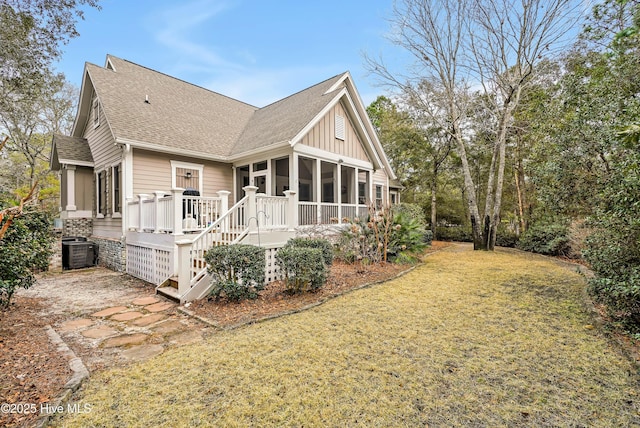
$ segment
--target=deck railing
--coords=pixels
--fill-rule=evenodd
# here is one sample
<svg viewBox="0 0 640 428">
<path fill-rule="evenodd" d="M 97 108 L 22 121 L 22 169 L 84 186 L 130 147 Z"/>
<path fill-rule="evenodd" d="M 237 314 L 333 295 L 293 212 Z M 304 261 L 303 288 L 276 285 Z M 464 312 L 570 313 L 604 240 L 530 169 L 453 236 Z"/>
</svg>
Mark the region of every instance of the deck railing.
<svg viewBox="0 0 640 428">
<path fill-rule="evenodd" d="M 346 219 L 352 219 L 356 217 L 363 216 L 368 214 L 368 207 L 365 205 L 329 203 L 306 202 L 299 202 L 298 206 L 299 218 L 299 226 L 307 225 L 344 223 Z"/>
</svg>

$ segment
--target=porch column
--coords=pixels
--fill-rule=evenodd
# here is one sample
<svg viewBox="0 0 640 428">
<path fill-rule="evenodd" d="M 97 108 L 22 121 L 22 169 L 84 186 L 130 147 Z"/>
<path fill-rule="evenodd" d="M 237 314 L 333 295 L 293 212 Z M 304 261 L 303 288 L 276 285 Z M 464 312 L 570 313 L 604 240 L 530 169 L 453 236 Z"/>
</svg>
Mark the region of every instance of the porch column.
<svg viewBox="0 0 640 428">
<path fill-rule="evenodd" d="M 336 177 L 337 188 L 335 192 L 337 198 L 338 206 L 338 215 L 337 213 L 338 220 L 338 224 L 342 224 L 342 182 L 341 184 L 342 175 L 341 171 L 342 165 L 341 166 L 342 160 L 339 160 L 336 170 L 337 172 L 337 179 Z"/>
<path fill-rule="evenodd" d="M 255 186 L 246 186 L 242 188 L 248 198 L 247 201 L 247 226 L 249 230 L 249 233 L 256 232 L 258 228 L 257 208 L 257 204 L 256 193 L 259 187 Z"/>
<path fill-rule="evenodd" d="M 164 216 L 160 213 L 159 204 L 159 198 L 163 197 L 165 193 L 164 191 L 154 191 L 154 223 L 153 227 L 154 233 L 160 233 L 160 228 L 161 218 Z M 166 223 L 163 220 L 162 223 Z"/>
<path fill-rule="evenodd" d="M 359 213 L 360 209 L 359 198 L 359 170 L 356 166 L 354 169 L 355 192 L 355 198 L 356 210 L 355 217 L 360 217 Z"/>
<path fill-rule="evenodd" d="M 317 207 L 317 224 L 322 224 L 322 207 L 321 203 L 322 195 L 322 187 L 321 160 L 316 158 L 315 177 L 315 192 Z"/>
<path fill-rule="evenodd" d="M 183 235 L 182 223 L 183 211 L 183 194 L 184 189 L 180 188 L 172 189 L 173 211 L 173 234 L 177 236 L 179 235 Z"/>
<path fill-rule="evenodd" d="M 298 225 L 298 209 L 296 201 L 297 200 L 296 195 L 296 191 L 288 190 L 283 192 L 288 201 L 287 212 L 287 225 L 289 230 L 294 230 Z"/>
<path fill-rule="evenodd" d="M 67 198 L 67 204 L 65 208 L 66 211 L 76 211 L 77 208 L 75 204 L 75 175 L 76 165 L 67 165 L 65 166 L 67 177 L 67 186 L 66 190 Z"/>
</svg>

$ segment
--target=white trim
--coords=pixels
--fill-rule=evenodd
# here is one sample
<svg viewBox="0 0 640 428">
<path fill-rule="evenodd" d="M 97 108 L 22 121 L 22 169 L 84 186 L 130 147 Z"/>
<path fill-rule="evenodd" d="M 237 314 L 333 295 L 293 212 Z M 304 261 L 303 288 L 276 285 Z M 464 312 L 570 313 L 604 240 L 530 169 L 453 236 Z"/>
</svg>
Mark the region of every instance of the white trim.
<svg viewBox="0 0 640 428">
<path fill-rule="evenodd" d="M 82 218 L 92 218 L 93 214 L 92 211 L 87 210 L 73 211 L 68 211 L 64 210 L 60 212 L 60 217 L 61 219 Z"/>
<path fill-rule="evenodd" d="M 78 161 L 66 159 L 59 159 L 59 164 L 63 166 L 69 165 L 78 166 L 94 167 L 94 163 L 92 162 Z"/>
<path fill-rule="evenodd" d="M 123 175 L 123 163 L 120 159 L 120 161 L 114 162 L 109 168 L 111 171 L 111 180 L 112 182 L 110 188 L 109 196 L 111 200 L 111 214 L 112 218 L 117 218 L 121 217 L 122 212 L 124 208 L 123 204 L 123 200 L 122 196 L 124 184 Z M 115 186 L 114 171 L 116 167 L 118 167 L 119 173 L 119 192 L 120 194 L 119 209 L 117 212 L 115 209 L 115 204 L 116 200 L 115 195 Z"/>
<path fill-rule="evenodd" d="M 116 144 L 129 145 L 132 147 L 143 149 L 156 152 L 198 158 L 226 163 L 230 162 L 230 158 L 225 156 L 212 156 L 206 153 L 200 151 L 190 150 L 182 148 L 176 148 L 161 146 L 151 143 L 119 137 L 115 139 Z"/>
<path fill-rule="evenodd" d="M 197 170 L 199 171 L 199 177 L 198 190 L 202 196 L 204 191 L 203 182 L 204 164 L 197 164 L 179 161 L 172 160 L 170 161 L 172 172 L 172 178 L 171 176 L 172 184 L 172 189 L 177 188 L 176 181 L 176 169 L 179 168 Z"/>
<path fill-rule="evenodd" d="M 301 154 L 307 157 L 317 158 L 335 163 L 339 163 L 341 159 L 344 166 L 356 167 L 362 169 L 373 170 L 374 166 L 369 162 L 358 159 L 340 155 L 335 153 L 312 147 L 300 144 L 295 147 L 294 152 Z"/>
</svg>

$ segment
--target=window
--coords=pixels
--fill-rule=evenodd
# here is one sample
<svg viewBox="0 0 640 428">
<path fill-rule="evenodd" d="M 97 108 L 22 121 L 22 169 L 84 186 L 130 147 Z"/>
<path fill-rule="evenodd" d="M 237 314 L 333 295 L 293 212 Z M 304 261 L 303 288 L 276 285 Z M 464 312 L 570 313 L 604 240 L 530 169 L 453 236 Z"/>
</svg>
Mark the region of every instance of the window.
<svg viewBox="0 0 640 428">
<path fill-rule="evenodd" d="M 198 191 L 202 196 L 203 190 L 203 175 L 204 165 L 200 164 L 195 164 L 177 161 L 170 161 L 172 169 L 172 188 L 193 189 Z"/>
<path fill-rule="evenodd" d="M 336 114 L 335 117 L 335 137 L 336 139 L 345 140 L 345 119 L 343 116 Z"/>
<path fill-rule="evenodd" d="M 383 203 L 383 197 L 382 186 L 380 185 L 376 185 L 375 188 L 375 205 L 378 210 L 382 209 Z"/>
<path fill-rule="evenodd" d="M 97 128 L 100 124 L 100 104 L 98 98 L 93 99 L 93 120 L 94 128 Z"/>
<path fill-rule="evenodd" d="M 107 171 L 105 170 L 97 173 L 97 211 L 98 217 L 104 217 L 107 213 Z"/>
<path fill-rule="evenodd" d="M 121 203 L 121 179 L 120 166 L 119 164 L 112 167 L 112 186 L 113 200 L 112 204 L 113 208 L 113 213 L 120 213 L 121 211 L 120 207 Z"/>
</svg>

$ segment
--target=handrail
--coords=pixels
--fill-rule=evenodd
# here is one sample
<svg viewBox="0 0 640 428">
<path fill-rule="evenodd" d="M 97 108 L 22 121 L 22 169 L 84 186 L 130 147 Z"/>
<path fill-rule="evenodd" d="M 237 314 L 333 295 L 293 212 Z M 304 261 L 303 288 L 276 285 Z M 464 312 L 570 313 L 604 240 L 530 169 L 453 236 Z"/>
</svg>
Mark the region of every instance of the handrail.
<svg viewBox="0 0 640 428">
<path fill-rule="evenodd" d="M 228 243 L 235 243 L 244 237 L 248 232 L 248 225 L 246 219 L 246 207 L 248 198 L 246 195 L 224 214 L 200 233 L 191 241 L 189 261 L 189 269 L 191 273 L 190 284 L 192 286 L 196 284 L 199 279 L 206 270 L 206 265 L 204 258 L 206 251 L 213 246 Z M 218 234 L 218 238 L 214 237 Z"/>
</svg>

